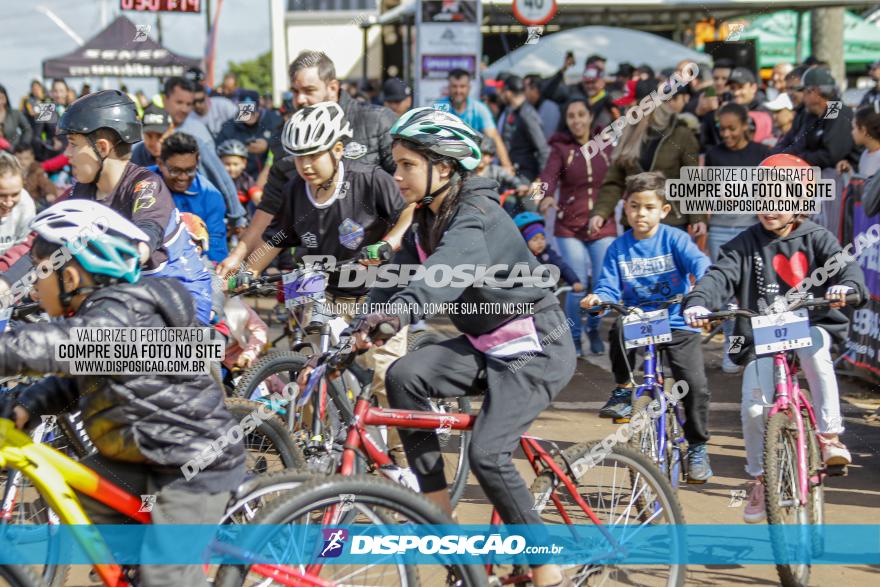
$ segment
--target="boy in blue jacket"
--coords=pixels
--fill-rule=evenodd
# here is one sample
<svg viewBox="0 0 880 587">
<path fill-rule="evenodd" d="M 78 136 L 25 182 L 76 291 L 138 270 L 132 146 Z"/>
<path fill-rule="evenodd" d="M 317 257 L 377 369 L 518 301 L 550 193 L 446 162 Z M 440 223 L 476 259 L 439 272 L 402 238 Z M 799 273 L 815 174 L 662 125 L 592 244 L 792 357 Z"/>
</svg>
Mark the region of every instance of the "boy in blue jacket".
<svg viewBox="0 0 880 587">
<path fill-rule="evenodd" d="M 665 177 L 660 172 L 645 172 L 627 178 L 624 210 L 631 229 L 615 240 L 608 249 L 600 276 L 595 289 L 582 300 L 581 307 L 588 309 L 602 302 L 620 302 L 627 306 L 640 306 L 647 311 L 658 308 L 651 306 L 690 290 L 689 274 L 699 280 L 709 268 L 711 262 L 697 247 L 686 232 L 660 222 L 672 210 L 664 196 Z M 709 391 L 705 374 L 699 331 L 685 324 L 680 303 L 668 307 L 672 341 L 662 345 L 670 364 L 674 379 L 686 381 L 688 391 L 683 400 L 686 418 L 684 430 L 688 445 L 688 483 L 705 483 L 712 475 L 707 452 Z M 635 353 L 622 348 L 617 323 L 609 335 L 611 363 L 616 385 L 611 397 L 600 411 L 600 416 L 626 420 L 630 417 L 633 386 L 629 365 L 634 365 Z"/>
</svg>

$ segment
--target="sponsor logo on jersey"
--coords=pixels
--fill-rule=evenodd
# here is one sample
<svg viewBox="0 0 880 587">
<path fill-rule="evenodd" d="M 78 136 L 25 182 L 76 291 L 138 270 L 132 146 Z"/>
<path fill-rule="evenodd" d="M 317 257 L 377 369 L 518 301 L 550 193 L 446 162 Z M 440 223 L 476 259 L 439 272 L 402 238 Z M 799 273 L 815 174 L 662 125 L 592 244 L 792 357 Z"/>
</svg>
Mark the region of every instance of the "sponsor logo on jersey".
<svg viewBox="0 0 880 587">
<path fill-rule="evenodd" d="M 344 152 L 344 157 L 350 159 L 358 159 L 364 156 L 367 152 L 367 147 L 355 141 L 352 141 L 345 145 Z"/>
<path fill-rule="evenodd" d="M 136 183 L 133 190 L 135 195 L 132 214 L 137 213 L 139 210 L 151 208 L 156 202 L 155 194 L 157 190 L 157 183 L 151 180 L 143 180 Z"/>
<path fill-rule="evenodd" d="M 364 240 L 364 227 L 350 218 L 347 218 L 338 226 L 340 243 L 347 248 L 352 250 L 356 250 Z"/>
<path fill-rule="evenodd" d="M 303 234 L 300 237 L 303 244 L 308 248 L 318 248 L 318 243 L 317 236 L 311 232 L 307 232 Z"/>
</svg>

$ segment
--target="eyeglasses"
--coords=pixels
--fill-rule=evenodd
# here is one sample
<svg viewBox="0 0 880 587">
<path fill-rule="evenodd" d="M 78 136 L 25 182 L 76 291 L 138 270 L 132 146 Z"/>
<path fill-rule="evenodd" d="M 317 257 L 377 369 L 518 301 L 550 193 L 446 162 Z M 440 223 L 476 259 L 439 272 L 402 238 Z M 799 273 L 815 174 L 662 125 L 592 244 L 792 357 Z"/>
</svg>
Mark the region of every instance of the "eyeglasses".
<svg viewBox="0 0 880 587">
<path fill-rule="evenodd" d="M 197 167 L 186 169 L 182 169 L 174 167 L 167 167 L 168 172 L 169 176 L 174 177 L 195 177 L 197 173 Z"/>
</svg>

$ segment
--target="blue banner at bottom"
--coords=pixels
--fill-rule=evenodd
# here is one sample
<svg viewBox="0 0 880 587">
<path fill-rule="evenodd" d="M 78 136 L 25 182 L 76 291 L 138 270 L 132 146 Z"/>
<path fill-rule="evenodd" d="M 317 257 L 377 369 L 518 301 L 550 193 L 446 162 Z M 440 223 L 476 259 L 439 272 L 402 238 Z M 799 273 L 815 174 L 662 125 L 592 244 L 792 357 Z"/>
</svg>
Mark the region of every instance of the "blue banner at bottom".
<svg viewBox="0 0 880 587">
<path fill-rule="evenodd" d="M 116 562 L 122 564 L 254 564 L 375 564 L 385 559 L 397 564 L 543 564 L 551 561 L 558 564 L 653 565 L 679 564 L 702 565 L 753 564 L 880 565 L 880 525 L 769 526 L 765 525 L 659 525 L 598 527 L 593 525 L 501 526 L 477 525 L 436 526 L 403 524 L 326 526 L 314 525 L 233 525 L 220 527 L 179 525 L 63 526 L 0 526 L 0 564 L 84 564 Z M 108 549 L 99 548 L 102 538 Z"/>
</svg>

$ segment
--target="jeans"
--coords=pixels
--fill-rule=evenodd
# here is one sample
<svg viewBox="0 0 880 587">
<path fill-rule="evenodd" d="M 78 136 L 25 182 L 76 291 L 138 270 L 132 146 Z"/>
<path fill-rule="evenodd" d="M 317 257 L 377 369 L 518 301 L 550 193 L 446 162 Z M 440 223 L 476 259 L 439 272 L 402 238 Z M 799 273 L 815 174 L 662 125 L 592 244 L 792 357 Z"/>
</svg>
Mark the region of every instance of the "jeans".
<svg viewBox="0 0 880 587">
<path fill-rule="evenodd" d="M 659 345 L 668 360 L 673 381 L 684 381 L 687 385 L 687 391 L 682 400 L 684 406 L 685 420 L 683 427 L 688 444 L 692 447 L 704 444 L 709 440 L 708 419 L 710 399 L 710 392 L 705 372 L 700 333 L 685 330 L 673 329 L 671 342 Z M 624 350 L 620 340 L 619 321 L 615 321 L 609 333 L 609 353 L 615 382 L 619 387 L 630 383 L 630 372 L 627 368 L 627 360 L 631 369 L 635 367 L 637 349 Z"/>
<path fill-rule="evenodd" d="M 720 252 L 721 246 L 727 243 L 749 227 L 710 226 L 708 230 L 707 244 L 709 249 L 711 259 L 713 263 L 717 262 Z M 722 327 L 722 331 L 724 335 L 724 357 L 728 362 L 730 360 L 725 350 L 730 347 L 728 341 L 733 332 L 734 326 L 734 321 L 728 320 L 723 322 Z"/>
<path fill-rule="evenodd" d="M 565 237 L 556 237 L 556 241 L 559 252 L 565 261 L 574 271 L 581 283 L 588 287 L 587 292 L 596 285 L 600 274 L 606 252 L 614 238 L 609 236 L 593 241 L 584 241 L 577 238 Z M 580 351 L 583 313 L 579 303 L 587 293 L 580 293 L 568 292 L 564 308 L 566 315 L 572 323 L 571 332 L 576 348 Z M 590 314 L 587 318 L 587 330 L 591 331 L 598 328 L 601 318 Z M 592 276 L 592 284 L 588 283 L 588 275 Z M 588 274 L 588 264 L 592 268 Z"/>
<path fill-rule="evenodd" d="M 773 355 L 766 355 L 747 363 L 743 374 L 741 414 L 747 462 L 745 472 L 754 477 L 763 474 L 763 461 L 765 416 L 774 403 L 775 391 L 773 376 Z M 841 415 L 838 386 L 830 353 L 831 337 L 823 328 L 812 326 L 810 330 L 813 341 L 812 347 L 795 350 L 806 379 L 817 420 L 818 433 L 839 434 L 844 431 Z"/>
</svg>

